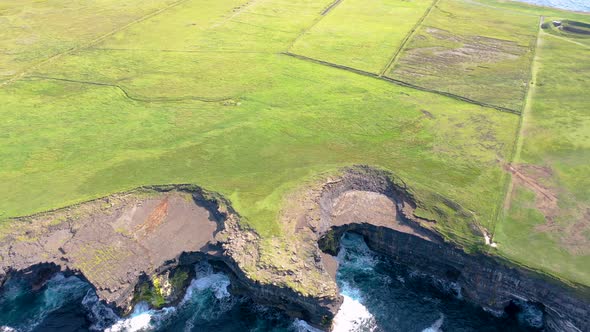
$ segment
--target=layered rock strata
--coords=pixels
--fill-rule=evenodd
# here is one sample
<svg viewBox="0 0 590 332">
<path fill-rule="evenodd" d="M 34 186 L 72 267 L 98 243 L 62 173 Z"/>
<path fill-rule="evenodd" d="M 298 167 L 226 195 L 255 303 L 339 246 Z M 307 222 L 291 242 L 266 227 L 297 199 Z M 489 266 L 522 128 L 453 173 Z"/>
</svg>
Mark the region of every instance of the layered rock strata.
<svg viewBox="0 0 590 332">
<path fill-rule="evenodd" d="M 320 208 L 319 215 L 311 226 L 320 235 L 319 244 L 326 251 L 336 255 L 339 246 L 338 241 L 344 232 L 351 231 L 362 235 L 371 249 L 398 263 L 408 266 L 414 270 L 460 286 L 462 295 L 464 299 L 494 313 L 503 313 L 505 308 L 514 303 L 533 303 L 544 308 L 544 325 L 546 331 L 590 331 L 590 291 L 587 287 L 567 285 L 546 275 L 518 267 L 503 259 L 485 254 L 469 254 L 445 241 L 433 231 L 421 226 L 428 222 L 415 217 L 412 213 L 413 202 L 406 191 L 392 182 L 390 174 L 367 168 L 357 168 L 348 171 L 339 181 L 325 185 L 317 201 Z"/>
<path fill-rule="evenodd" d="M 272 238 L 262 238 L 244 222 L 223 197 L 191 185 L 180 185 L 143 188 L 46 213 L 13 220 L 0 236 L 0 285 L 15 274 L 30 279 L 37 288 L 54 273 L 60 270 L 80 275 L 94 286 L 100 298 L 123 314 L 129 313 L 143 281 L 164 280 L 165 300 L 172 304 L 181 292 L 171 286 L 177 267 L 188 266 L 203 258 L 212 261 L 219 267 L 228 271 L 233 280 L 233 291 L 246 293 L 256 302 L 281 308 L 295 317 L 302 318 L 324 329 L 329 329 L 330 323 L 342 301 L 335 282 L 336 260 L 330 255 L 338 251 L 340 237 L 346 230 L 362 234 L 371 249 L 415 270 L 445 281 L 458 284 L 465 299 L 493 312 L 502 312 L 509 304 L 528 302 L 542 305 L 545 312 L 545 326 L 548 331 L 590 331 L 590 292 L 587 287 L 566 285 L 547 276 L 515 266 L 507 261 L 483 253 L 470 255 L 446 241 L 433 230 L 433 222 L 418 218 L 414 215 L 415 201 L 403 183 L 387 172 L 360 166 L 347 169 L 315 185 L 310 185 L 289 196 L 280 217 L 283 235 Z"/>
</svg>

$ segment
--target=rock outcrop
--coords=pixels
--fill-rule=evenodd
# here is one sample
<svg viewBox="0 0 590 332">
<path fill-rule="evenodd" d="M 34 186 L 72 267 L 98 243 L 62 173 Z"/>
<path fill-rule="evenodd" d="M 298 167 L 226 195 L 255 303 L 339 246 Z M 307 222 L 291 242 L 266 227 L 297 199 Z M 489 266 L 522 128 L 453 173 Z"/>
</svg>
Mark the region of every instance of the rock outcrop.
<svg viewBox="0 0 590 332">
<path fill-rule="evenodd" d="M 234 291 L 247 293 L 254 301 L 284 309 L 293 316 L 308 320 L 318 326 L 327 328 L 341 301 L 334 282 L 326 273 L 323 278 L 313 278 L 316 267 L 322 268 L 319 260 L 304 271 L 312 276 L 293 281 L 304 273 L 296 274 L 297 264 L 293 263 L 279 271 L 273 264 L 265 263 L 261 247 L 263 241 L 256 232 L 240 224 L 240 217 L 223 197 L 191 185 L 150 186 L 58 210 L 13 220 L 0 238 L 0 287 L 9 278 L 15 276 L 29 279 L 34 287 L 39 288 L 57 272 L 62 271 L 80 276 L 93 285 L 100 299 L 124 315 L 130 312 L 135 301 L 145 300 L 155 307 L 177 303 L 180 298 L 179 285 L 186 287 L 186 278 L 174 278 L 179 268 L 186 267 L 204 259 L 210 260 L 229 272 L 234 281 L 232 285 Z M 291 257 L 297 262 L 297 254 Z"/>
<path fill-rule="evenodd" d="M 334 255 L 338 249 L 338 241 L 344 232 L 351 231 L 362 235 L 371 249 L 415 270 L 459 285 L 464 299 L 492 312 L 501 313 L 511 304 L 528 302 L 544 307 L 544 323 L 546 331 L 590 331 L 590 290 L 583 286 L 569 286 L 550 277 L 515 265 L 502 259 L 484 254 L 469 254 L 445 241 L 434 232 L 421 226 L 429 221 L 420 220 L 413 215 L 411 197 L 391 181 L 391 174 L 368 168 L 356 168 L 347 171 L 340 181 L 325 185 L 318 200 L 320 213 L 311 226 L 320 236 L 320 247 Z M 357 204 L 348 204 L 352 200 Z"/>
<path fill-rule="evenodd" d="M 545 327 L 547 331 L 590 331 L 590 292 L 587 287 L 566 285 L 552 278 L 514 265 L 499 258 L 482 253 L 470 255 L 446 241 L 434 231 L 433 221 L 423 220 L 414 216 L 415 202 L 410 191 L 390 173 L 367 167 L 352 167 L 316 185 L 308 186 L 290 196 L 280 216 L 283 235 L 273 238 L 262 238 L 242 221 L 239 215 L 223 197 L 192 185 L 180 185 L 143 188 L 42 214 L 13 220 L 0 236 L 0 285 L 14 275 L 30 279 L 38 288 L 57 271 L 64 270 L 82 276 L 94 286 L 100 299 L 124 314 L 129 312 L 135 300 L 152 296 L 157 291 L 153 305 L 177 302 L 188 275 L 183 268 L 205 258 L 230 273 L 233 291 L 246 293 L 256 302 L 280 308 L 321 328 L 329 329 L 332 320 L 342 301 L 335 282 L 336 261 L 329 255 L 338 252 L 340 236 L 348 230 L 363 235 L 370 248 L 417 271 L 460 285 L 464 299 L 493 312 L 501 312 L 512 303 L 530 302 L 544 307 Z M 146 282 L 152 285 L 152 290 L 144 288 Z"/>
<path fill-rule="evenodd" d="M 0 282 L 14 271 L 25 270 L 40 264 L 49 264 L 80 274 L 94 286 L 100 298 L 123 312 L 129 312 L 136 284 L 143 275 L 151 276 L 164 266 L 184 252 L 199 251 L 213 240 L 218 224 L 210 211 L 196 203 L 189 191 L 172 187 L 137 190 L 133 192 L 115 195 L 59 210 L 13 221 L 9 230 L 0 241 L 0 252 L 7 253 L 0 262 Z"/>
</svg>

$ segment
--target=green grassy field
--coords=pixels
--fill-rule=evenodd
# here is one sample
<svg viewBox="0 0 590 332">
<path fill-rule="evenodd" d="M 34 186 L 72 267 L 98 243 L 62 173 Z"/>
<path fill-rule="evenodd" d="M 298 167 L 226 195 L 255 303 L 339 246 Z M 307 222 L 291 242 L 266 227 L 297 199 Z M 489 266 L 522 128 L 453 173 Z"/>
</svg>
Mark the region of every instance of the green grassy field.
<svg viewBox="0 0 590 332">
<path fill-rule="evenodd" d="M 587 110 L 590 101 L 583 82 L 590 81 L 590 65 L 587 60 L 590 55 L 590 42 L 574 38 L 570 39 L 542 32 L 537 50 L 536 73 L 524 120 L 521 140 L 514 163 L 522 168 L 521 172 L 527 181 L 515 180 L 507 204 L 506 215 L 497 226 L 496 235 L 503 253 L 536 268 L 557 271 L 571 280 L 586 282 L 590 272 L 590 180 L 587 176 L 590 172 L 590 115 Z"/>
<path fill-rule="evenodd" d="M 530 192 L 517 188 L 506 217 L 501 214 L 509 177 L 504 168 L 511 161 L 521 120 L 519 116 L 349 71 L 291 57 L 282 53 L 289 51 L 375 73 L 384 69 L 409 35 L 408 46 L 421 44 L 426 22 L 411 36 L 432 1 L 343 1 L 324 13 L 334 2 L 327 0 L 210 1 L 188 0 L 176 3 L 153 1 L 132 6 L 128 12 L 105 0 L 94 4 L 102 9 L 85 8 L 84 24 L 51 25 L 46 15 L 59 15 L 61 6 L 50 1 L 37 4 L 35 16 L 19 13 L 21 1 L 0 4 L 0 13 L 11 13 L 11 20 L 0 20 L 7 48 L 31 54 L 29 63 L 10 56 L 0 57 L 4 83 L 0 88 L 0 218 L 9 224 L 13 218 L 59 207 L 143 185 L 171 183 L 194 183 L 227 196 L 245 221 L 266 238 L 282 236 L 278 217 L 287 194 L 316 178 L 350 165 L 366 164 L 390 170 L 410 186 L 419 203 L 417 214 L 437 221 L 436 228 L 447 238 L 471 249 L 483 247 L 483 237 L 474 230 L 482 227 L 494 231 L 500 245 L 496 253 L 570 279 L 590 284 L 590 272 L 579 266 L 579 252 L 563 252 L 561 256 L 548 254 L 544 263 L 532 264 L 523 244 L 516 244 L 540 218 L 529 208 Z M 473 20 L 481 20 L 480 25 L 457 23 L 451 34 L 504 38 L 528 50 L 510 64 L 490 66 L 493 76 L 477 75 L 465 84 L 487 84 L 485 94 L 472 93 L 477 89 L 453 90 L 474 99 L 517 107 L 524 101 L 524 92 L 515 82 L 529 76 L 530 48 L 536 37 L 539 10 L 525 5 L 486 1 L 499 15 L 483 16 L 473 1 L 441 0 L 424 21 L 440 28 L 447 26 L 442 10 L 457 10 L 458 22 L 467 22 L 473 5 Z M 543 141 L 524 141 L 521 157 L 526 163 L 542 163 L 550 139 L 562 136 L 581 145 L 550 154 L 560 181 L 567 181 L 564 204 L 587 203 L 580 176 L 587 168 L 587 127 L 578 124 L 584 118 L 584 98 L 574 80 L 585 80 L 584 72 L 563 78 L 562 67 L 554 67 L 555 77 L 544 93 L 543 109 L 535 97 L 530 114 L 562 116 L 558 121 L 577 123 L 552 128 Z M 14 27 L 23 25 L 23 16 L 31 30 L 66 36 L 68 30 L 81 28 L 80 34 L 56 39 L 47 37 L 43 44 L 24 46 L 23 36 Z M 563 48 L 573 57 L 560 65 L 572 72 L 582 69 L 584 50 Z M 462 76 L 457 75 L 441 81 L 437 67 L 425 67 L 440 84 L 435 90 L 443 91 Z M 541 69 L 555 50 L 540 50 Z M 539 233 L 550 238 L 551 251 L 562 248 L 556 236 Z M 488 84 L 495 74 L 513 79 L 500 84 Z M 509 33 L 505 28 L 505 17 L 519 18 Z M 582 47 L 550 36 L 559 47 Z M 554 118 L 547 119 L 529 126 L 550 126 Z M 572 96 L 570 105 L 563 102 L 562 95 Z M 403 52 L 395 68 L 405 65 Z M 569 271 L 555 262 L 567 261 Z M 105 22 L 96 29 L 96 21 Z"/>
<path fill-rule="evenodd" d="M 56 0 L 43 1 L 25 0 L 6 0 L 0 3 L 0 57 L 0 82 L 4 81 L 21 73 L 25 70 L 46 60 L 51 57 L 85 45 L 90 42 L 141 18 L 159 11 L 174 3 L 174 0 L 150 0 L 144 1 L 134 0 L 122 2 L 114 0 L 101 0 L 89 2 L 67 2 Z"/>
<path fill-rule="evenodd" d="M 320 17 L 318 22 L 297 39 L 290 51 L 294 53 L 321 60 L 351 67 L 379 74 L 387 65 L 391 58 L 409 33 L 432 4 L 433 0 L 396 1 L 378 0 L 346 0 L 334 6 L 331 10 Z"/>
<path fill-rule="evenodd" d="M 479 3 L 456 0 L 441 0 L 424 21 L 420 29 L 406 46 L 393 66 L 389 69 L 387 76 L 432 89 L 448 92 L 491 104 L 521 111 L 528 80 L 532 52 L 537 30 L 538 16 L 525 13 L 514 12 L 483 6 Z"/>
</svg>

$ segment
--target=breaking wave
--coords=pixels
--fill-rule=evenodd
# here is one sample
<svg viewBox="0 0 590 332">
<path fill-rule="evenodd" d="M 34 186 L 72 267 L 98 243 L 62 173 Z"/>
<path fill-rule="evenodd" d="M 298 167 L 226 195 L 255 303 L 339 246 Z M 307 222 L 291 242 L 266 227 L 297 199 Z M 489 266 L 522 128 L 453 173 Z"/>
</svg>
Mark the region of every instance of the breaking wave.
<svg viewBox="0 0 590 332">
<path fill-rule="evenodd" d="M 203 262 L 195 265 L 195 277 L 190 283 L 183 298 L 177 306 L 157 310 L 149 307 L 145 302 L 138 303 L 129 317 L 121 318 L 99 300 L 94 290 L 88 283 L 74 276 L 68 277 L 58 274 L 49 280 L 41 290 L 35 292 L 25 281 L 13 279 L 7 281 L 0 293 L 0 332 L 27 332 L 31 331 L 60 332 L 85 330 L 115 332 L 172 331 L 190 331 L 321 332 L 304 321 L 290 318 L 280 310 L 256 304 L 248 297 L 231 294 L 231 279 L 225 274 L 215 270 L 210 264 Z M 541 308 L 525 302 L 516 304 L 520 309 L 513 319 L 499 318 L 467 304 L 461 300 L 461 285 L 433 278 L 386 260 L 370 250 L 361 236 L 347 232 L 341 239 L 341 249 L 337 258 L 338 262 L 337 281 L 344 301 L 333 322 L 333 332 L 361 332 L 399 331 L 410 332 L 472 331 L 537 331 L 542 328 L 543 313 Z"/>
<path fill-rule="evenodd" d="M 519 314 L 518 320 L 505 317 L 497 318 L 481 309 L 462 302 L 461 285 L 455 282 L 448 282 L 410 269 L 383 258 L 369 249 L 362 236 L 352 233 L 345 233 L 341 239 L 341 246 L 337 258 L 338 263 L 337 280 L 344 302 L 335 318 L 333 332 L 369 332 L 392 331 L 418 332 L 467 331 L 535 331 L 542 326 L 543 313 L 534 306 L 525 307 Z M 534 323 L 541 322 L 540 326 Z"/>
</svg>

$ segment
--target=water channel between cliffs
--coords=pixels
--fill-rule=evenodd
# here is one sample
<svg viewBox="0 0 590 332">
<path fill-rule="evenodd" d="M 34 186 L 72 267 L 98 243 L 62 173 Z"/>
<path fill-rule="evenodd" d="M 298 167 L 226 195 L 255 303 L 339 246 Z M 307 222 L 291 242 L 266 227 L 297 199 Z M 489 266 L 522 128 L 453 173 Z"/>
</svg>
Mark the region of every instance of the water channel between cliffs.
<svg viewBox="0 0 590 332">
<path fill-rule="evenodd" d="M 145 303 L 137 303 L 131 316 L 121 320 L 112 310 L 100 303 L 91 286 L 77 277 L 58 274 L 49 280 L 42 289 L 34 292 L 24 280 L 12 279 L 6 284 L 0 298 L 0 307 L 8 309 L 0 312 L 0 324 L 5 331 L 103 331 L 317 331 L 303 321 L 290 318 L 283 312 L 253 303 L 247 296 L 231 294 L 231 279 L 225 273 L 215 270 L 207 261 L 195 264 L 196 275 L 179 305 L 158 310 L 149 309 Z M 361 236 L 353 233 L 345 233 L 340 241 L 341 247 L 337 259 L 339 263 L 337 281 L 344 299 L 344 303 L 335 318 L 333 331 L 425 331 L 536 331 L 542 324 L 542 310 L 533 306 L 524 306 L 499 318 L 461 300 L 461 292 L 458 285 L 441 281 L 385 259 L 370 250 Z"/>
</svg>

